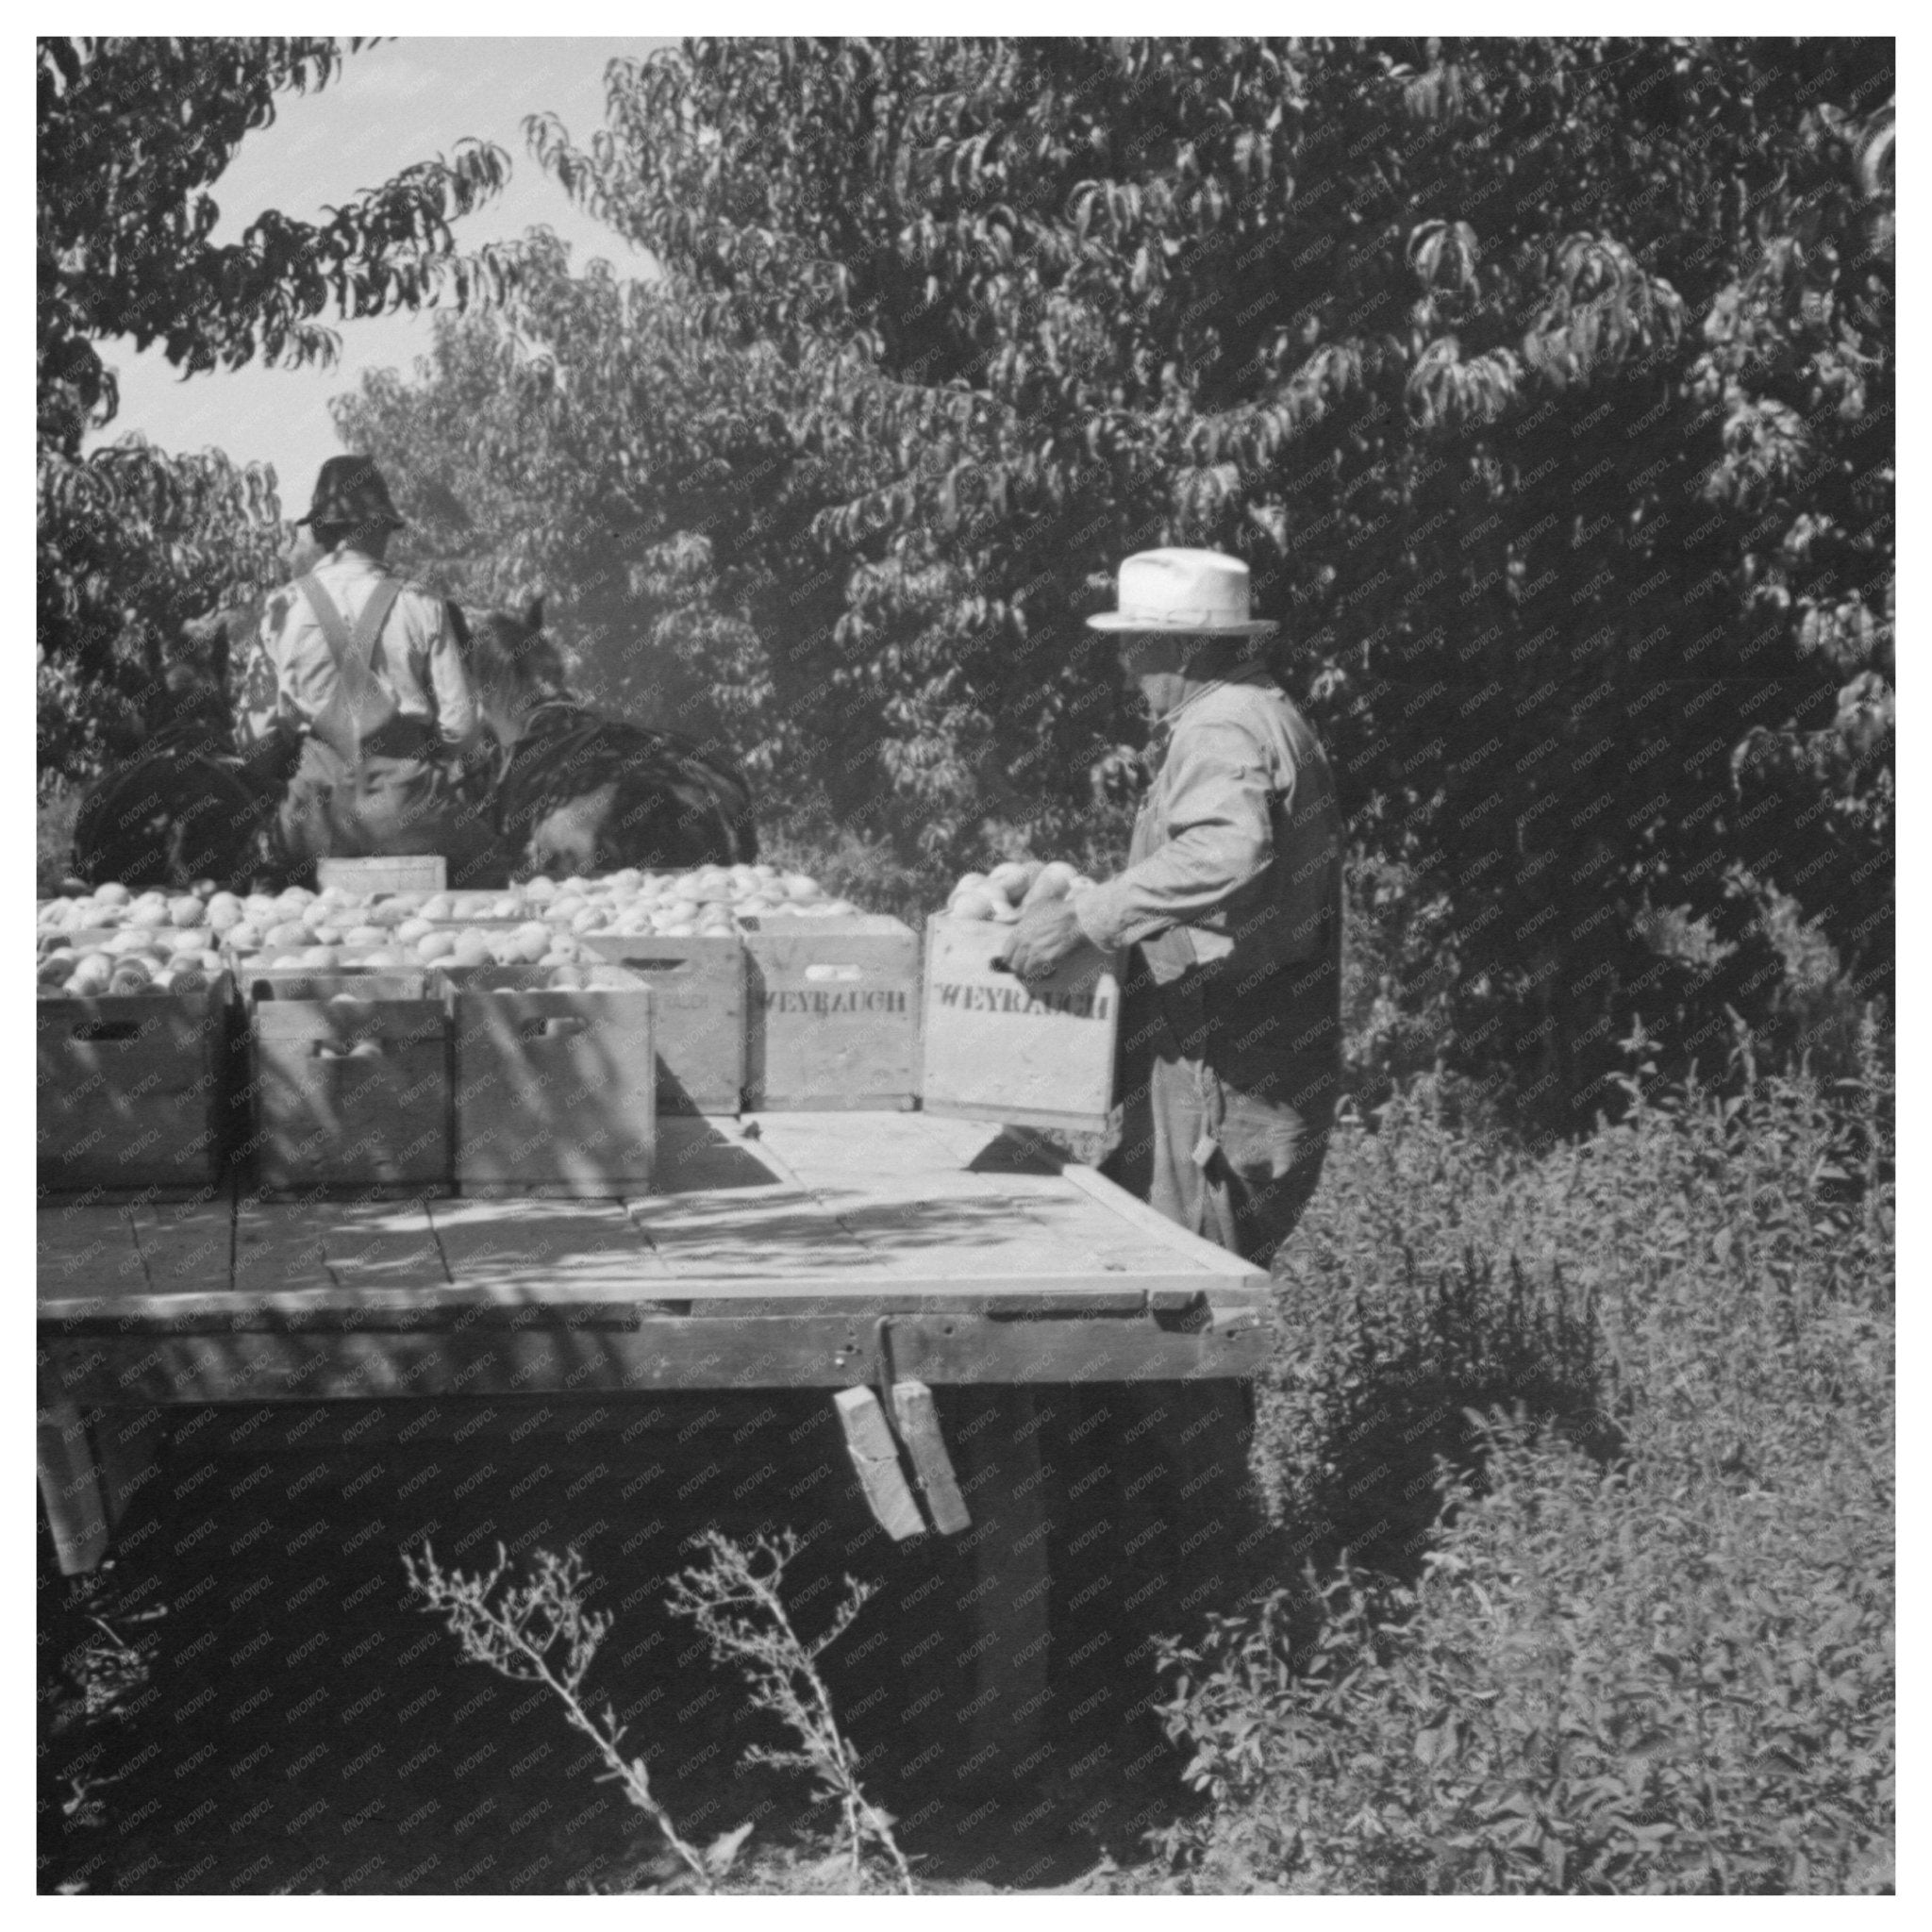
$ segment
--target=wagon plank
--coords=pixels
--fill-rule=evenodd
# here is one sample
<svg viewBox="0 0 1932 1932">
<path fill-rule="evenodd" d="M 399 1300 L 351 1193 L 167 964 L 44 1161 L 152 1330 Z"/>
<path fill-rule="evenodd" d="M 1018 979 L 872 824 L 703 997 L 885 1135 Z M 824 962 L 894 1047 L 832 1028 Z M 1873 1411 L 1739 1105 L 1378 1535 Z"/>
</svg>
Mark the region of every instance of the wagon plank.
<svg viewBox="0 0 1932 1932">
<path fill-rule="evenodd" d="M 450 1282 L 423 1201 L 411 1200 L 332 1203 L 242 1201 L 236 1211 L 234 1291 L 245 1298 L 340 1286 L 440 1289 Z"/>
<path fill-rule="evenodd" d="M 886 1183 L 867 1189 L 824 1188 L 819 1196 L 869 1252 L 896 1272 L 930 1272 L 936 1253 L 945 1252 L 947 1268 L 965 1279 L 994 1273 L 1070 1276 L 1131 1272 L 1138 1253 L 1144 1268 L 1145 1243 L 1137 1250 L 1120 1241 L 1118 1227 L 1055 1179 L 1029 1190 L 974 1176 L 948 1176 L 937 1182 L 917 1181 L 908 1187 Z"/>
<path fill-rule="evenodd" d="M 234 1233 L 234 1207 L 230 1201 L 204 1204 L 145 1204 L 126 1209 L 131 1234 L 142 1259 L 149 1292 L 195 1290 L 213 1280 L 230 1279 Z"/>
<path fill-rule="evenodd" d="M 738 1122 L 718 1117 L 659 1114 L 650 1196 L 712 1193 L 737 1197 L 750 1191 L 783 1186 L 786 1178 L 774 1165 L 758 1136 L 748 1135 Z"/>
<path fill-rule="evenodd" d="M 930 1273 L 940 1251 L 963 1286 L 988 1274 L 1033 1274 L 1057 1280 L 1097 1274 L 1125 1276 L 1144 1269 L 1146 1248 L 1084 1193 L 1069 1188 L 1051 1160 L 1032 1160 L 1027 1148 L 988 1124 L 908 1115 L 888 1158 L 878 1156 L 878 1131 L 857 1133 L 850 1116 L 790 1116 L 771 1124 L 767 1150 L 797 1184 L 811 1192 L 880 1265 L 900 1276 Z M 996 1148 L 1012 1155 L 980 1173 L 963 1165 Z"/>
<path fill-rule="evenodd" d="M 615 1289 L 641 1287 L 668 1277 L 670 1268 L 616 1201 L 520 1200 L 436 1201 L 428 1205 L 428 1217 L 452 1282 L 459 1289 L 507 1289 L 522 1296 L 554 1296 L 562 1301 L 588 1285 Z"/>
<path fill-rule="evenodd" d="M 50 1289 L 65 1294 L 112 1297 L 122 1293 L 137 1294 L 146 1290 L 147 1273 L 125 1208 L 74 1208 L 64 1207 L 42 1211 L 37 1218 L 37 1267 L 42 1296 Z"/>
<path fill-rule="evenodd" d="M 671 1275 L 682 1279 L 749 1278 L 760 1281 L 766 1293 L 780 1280 L 808 1287 L 812 1277 L 827 1271 L 849 1273 L 874 1266 L 874 1258 L 808 1190 L 780 1185 L 768 1192 L 730 1197 L 631 1197 L 625 1205 L 632 1223 L 649 1241 Z"/>
<path fill-rule="evenodd" d="M 1267 1275 L 1244 1258 L 1193 1236 L 1149 1205 L 1125 1191 L 1092 1169 L 1070 1162 L 1061 1174 L 1066 1183 L 1087 1196 L 1102 1213 L 1132 1233 L 1122 1238 L 1143 1237 L 1133 1244 L 1143 1256 L 1150 1238 L 1168 1256 L 1185 1255 L 1202 1272 L 1262 1281 Z"/>
</svg>

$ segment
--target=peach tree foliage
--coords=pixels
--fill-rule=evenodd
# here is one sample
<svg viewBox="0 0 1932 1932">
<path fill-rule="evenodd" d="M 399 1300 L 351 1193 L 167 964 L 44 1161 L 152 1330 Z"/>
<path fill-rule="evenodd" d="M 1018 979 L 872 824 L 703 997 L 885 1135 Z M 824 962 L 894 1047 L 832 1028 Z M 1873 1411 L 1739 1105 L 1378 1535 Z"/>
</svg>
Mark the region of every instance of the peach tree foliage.
<svg viewBox="0 0 1932 1932">
<path fill-rule="evenodd" d="M 182 621 L 268 579 L 279 513 L 272 474 L 212 452 L 170 456 L 134 438 L 83 456 L 83 438 L 112 422 L 118 396 L 101 344 L 124 337 L 188 374 L 268 360 L 292 366 L 331 360 L 337 341 L 324 321 L 496 294 L 514 265 L 502 253 L 456 256 L 449 223 L 498 191 L 508 166 L 500 149 L 464 142 L 451 159 L 422 162 L 309 223 L 264 208 L 233 242 L 211 239 L 221 212 L 212 191 L 247 132 L 270 124 L 279 96 L 326 85 L 362 42 L 310 39 L 41 38 L 37 62 L 37 336 L 38 600 L 43 764 L 82 769 L 116 745 L 117 730 Z"/>
<path fill-rule="evenodd" d="M 230 601 L 239 587 L 267 581 L 278 549 L 279 525 L 273 475 L 260 464 L 237 465 L 219 450 L 172 456 L 132 434 L 82 458 L 42 449 L 37 468 L 38 753 L 42 772 L 79 774 L 135 749 L 166 667 L 167 647 L 184 622 Z"/>
<path fill-rule="evenodd" d="M 1062 822 L 1125 726 L 1076 623 L 1122 553 L 1161 540 L 1216 544 L 1248 557 L 1264 608 L 1288 620 L 1282 660 L 1337 752 L 1355 829 L 1369 850 L 1405 861 L 1418 903 L 1450 908 L 1445 946 L 1466 1032 L 1502 1015 L 1486 1044 L 1574 1091 L 1628 1016 L 1757 1009 L 1774 971 L 1737 869 L 1784 886 L 1880 987 L 1890 959 L 1892 361 L 1889 43 L 1880 41 L 705 41 L 609 70 L 607 126 L 580 147 L 551 119 L 530 129 L 544 164 L 587 206 L 667 265 L 698 334 L 782 368 L 789 406 L 733 416 L 728 461 L 789 454 L 805 477 L 759 574 L 756 502 L 740 506 L 742 610 L 764 646 L 802 659 L 882 761 L 897 819 L 939 851 L 965 850 L 985 822 Z M 1659 963 L 1641 935 L 1655 907 L 1705 917 L 1730 954 L 1699 977 Z M 811 558 L 789 518 L 821 491 Z M 791 379 L 821 370 L 801 408 Z"/>
</svg>

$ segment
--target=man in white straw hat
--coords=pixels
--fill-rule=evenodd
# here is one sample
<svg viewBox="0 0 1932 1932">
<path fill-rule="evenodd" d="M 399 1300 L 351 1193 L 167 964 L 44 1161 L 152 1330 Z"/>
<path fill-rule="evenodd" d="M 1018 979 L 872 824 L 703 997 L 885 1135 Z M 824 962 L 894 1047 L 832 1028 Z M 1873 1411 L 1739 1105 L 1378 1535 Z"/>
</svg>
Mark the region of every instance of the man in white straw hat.
<svg viewBox="0 0 1932 1932">
<path fill-rule="evenodd" d="M 1264 667 L 1263 641 L 1277 626 L 1250 615 L 1248 569 L 1216 552 L 1166 547 L 1129 557 L 1120 571 L 1117 610 L 1087 619 L 1091 627 L 1118 635 L 1123 675 L 1140 689 L 1156 725 L 1149 750 L 1154 777 L 1135 825 L 1126 871 L 1072 900 L 1037 904 L 1022 914 L 1008 956 L 1016 973 L 1038 978 L 1083 947 L 1132 947 L 1122 1030 L 1123 1140 L 1107 1171 L 1170 1218 L 1265 1267 L 1307 1204 L 1324 1160 L 1340 1079 L 1341 821 L 1330 766 L 1307 722 Z"/>
</svg>

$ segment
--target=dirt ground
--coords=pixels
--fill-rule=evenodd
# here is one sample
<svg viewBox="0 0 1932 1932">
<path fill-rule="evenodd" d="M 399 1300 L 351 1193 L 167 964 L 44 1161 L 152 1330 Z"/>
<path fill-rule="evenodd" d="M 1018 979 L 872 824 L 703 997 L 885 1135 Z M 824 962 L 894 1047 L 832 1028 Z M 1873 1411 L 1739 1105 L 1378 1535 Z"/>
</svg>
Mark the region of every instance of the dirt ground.
<svg viewBox="0 0 1932 1932">
<path fill-rule="evenodd" d="M 464 1660 L 454 1637 L 408 1591 L 400 1556 L 429 1541 L 445 1569 L 575 1546 L 594 1574 L 591 1606 L 615 1615 L 590 1688 L 612 1703 L 684 1836 L 702 1842 L 752 1820 L 747 1853 L 785 1846 L 830 1822 L 803 1774 L 743 1766 L 746 1746 L 791 1741 L 664 1602 L 666 1579 L 694 1559 L 687 1540 L 708 1523 L 738 1538 L 789 1527 L 804 1541 L 784 1587 L 802 1632 L 823 1628 L 849 1574 L 876 1591 L 825 1662 L 844 1727 L 864 1754 L 864 1777 L 929 1889 L 1056 1888 L 1096 1866 L 1147 1856 L 1141 1838 L 1189 1807 L 1178 1757 L 1150 1707 L 1158 1687 L 1147 1632 L 1195 1621 L 1234 1587 L 1207 1558 L 1234 1542 L 1237 1511 L 1172 1496 L 1151 1436 L 1123 1428 L 1120 1391 L 1043 1389 L 1055 1517 L 1051 1702 L 1040 1743 L 1020 1766 L 975 1766 L 966 1740 L 978 1590 L 969 1538 L 889 1541 L 860 1501 L 827 1396 L 784 1391 L 594 1404 L 556 1401 L 209 1408 L 178 1410 L 158 1478 L 125 1525 L 112 1566 L 86 1588 L 58 1578 L 42 1529 L 42 1888 L 136 1893 L 546 1893 L 647 1883 L 664 1868 L 656 1831 L 618 1792 L 550 1692 Z M 117 1667 L 89 1604 L 144 1660 Z M 958 1423 L 958 1400 L 941 1391 L 941 1422 Z"/>
</svg>

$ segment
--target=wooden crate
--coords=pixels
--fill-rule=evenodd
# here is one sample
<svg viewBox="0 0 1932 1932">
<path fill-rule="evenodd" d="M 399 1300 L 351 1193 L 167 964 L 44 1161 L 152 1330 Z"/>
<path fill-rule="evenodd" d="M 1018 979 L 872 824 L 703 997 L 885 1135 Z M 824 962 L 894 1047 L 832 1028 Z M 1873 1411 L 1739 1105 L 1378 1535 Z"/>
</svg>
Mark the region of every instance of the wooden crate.
<svg viewBox="0 0 1932 1932">
<path fill-rule="evenodd" d="M 221 974 L 203 991 L 184 994 L 37 999 L 37 1177 L 41 1187 L 66 1191 L 90 1190 L 196 1191 L 221 1181 L 230 1148 L 237 1081 L 232 1052 L 234 991 L 232 979 Z"/>
<path fill-rule="evenodd" d="M 918 937 L 896 918 L 861 914 L 841 919 L 749 918 L 744 922 L 747 972 L 746 1107 L 754 1111 L 910 1108 L 917 1093 L 920 978 Z"/>
<path fill-rule="evenodd" d="M 431 893 L 446 890 L 447 867 L 445 858 L 436 855 L 406 857 L 324 858 L 317 860 L 317 883 L 319 890 L 333 887 L 375 895 L 405 893 Z"/>
<path fill-rule="evenodd" d="M 440 1193 L 452 1185 L 450 1018 L 447 998 L 431 991 L 426 973 L 345 971 L 323 974 L 271 970 L 248 977 L 256 1180 L 264 1192 Z"/>
<path fill-rule="evenodd" d="M 671 937 L 641 934 L 591 933 L 576 936 L 585 950 L 637 973 L 654 991 L 653 1023 L 658 1058 L 658 1109 L 659 1113 L 737 1114 L 744 1087 L 746 971 L 744 947 L 738 937 Z"/>
<path fill-rule="evenodd" d="M 458 1193 L 618 1197 L 649 1186 L 655 1154 L 657 1066 L 651 986 L 621 966 L 600 961 L 590 969 L 594 984 L 583 990 L 551 989 L 547 971 L 527 966 L 441 970 L 453 1000 L 455 1176 Z"/>
<path fill-rule="evenodd" d="M 1065 965 L 1050 979 L 1030 986 L 993 965 L 1011 941 L 1012 925 L 934 915 L 927 922 L 921 1104 L 929 1112 L 1098 1135 L 1108 1130 L 1113 1108 L 1114 1063 L 1121 997 L 1117 957 Z"/>
</svg>

